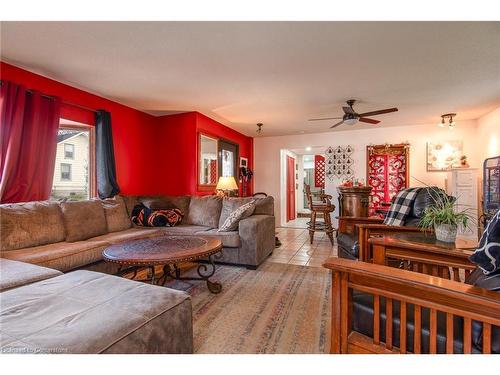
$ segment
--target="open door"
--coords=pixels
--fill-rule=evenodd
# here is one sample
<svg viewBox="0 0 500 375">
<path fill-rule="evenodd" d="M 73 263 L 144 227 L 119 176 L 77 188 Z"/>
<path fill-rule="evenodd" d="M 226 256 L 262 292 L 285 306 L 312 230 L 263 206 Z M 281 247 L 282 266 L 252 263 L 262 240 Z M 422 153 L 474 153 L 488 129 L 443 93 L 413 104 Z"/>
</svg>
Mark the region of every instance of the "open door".
<svg viewBox="0 0 500 375">
<path fill-rule="evenodd" d="M 295 213 L 296 209 L 295 204 L 296 200 L 295 193 L 295 159 L 287 155 L 286 181 L 286 191 L 287 213 L 286 218 L 287 222 L 296 218 Z"/>
</svg>

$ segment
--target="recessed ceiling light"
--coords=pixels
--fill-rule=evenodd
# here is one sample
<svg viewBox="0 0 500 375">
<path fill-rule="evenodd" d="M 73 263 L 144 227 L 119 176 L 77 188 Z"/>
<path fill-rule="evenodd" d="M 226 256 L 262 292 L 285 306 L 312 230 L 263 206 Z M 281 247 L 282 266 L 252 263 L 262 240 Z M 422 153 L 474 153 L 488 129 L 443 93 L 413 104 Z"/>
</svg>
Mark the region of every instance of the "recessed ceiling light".
<svg viewBox="0 0 500 375">
<path fill-rule="evenodd" d="M 309 146 L 304 149 L 309 152 L 310 151 L 313 149 Z"/>
</svg>

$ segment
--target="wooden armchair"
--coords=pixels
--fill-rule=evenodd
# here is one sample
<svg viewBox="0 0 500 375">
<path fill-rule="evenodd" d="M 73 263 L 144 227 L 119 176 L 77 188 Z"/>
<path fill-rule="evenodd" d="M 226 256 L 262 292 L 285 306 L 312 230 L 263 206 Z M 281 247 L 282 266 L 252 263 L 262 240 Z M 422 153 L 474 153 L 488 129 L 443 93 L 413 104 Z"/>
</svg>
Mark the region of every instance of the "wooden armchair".
<svg viewBox="0 0 500 375">
<path fill-rule="evenodd" d="M 475 353 L 498 353 L 500 349 L 500 294 L 495 292 L 454 281 L 420 273 L 373 264 L 345 259 L 329 258 L 323 266 L 332 271 L 332 310 L 331 353 Z"/>
<path fill-rule="evenodd" d="M 413 232 L 420 231 L 420 228 L 413 226 L 390 226 L 383 224 L 383 219 L 376 217 L 369 217 L 365 218 L 355 217 L 338 217 L 339 222 L 337 239 L 339 246 L 339 256 L 350 259 L 359 259 L 360 261 L 371 262 L 373 257 L 371 249 L 368 242 L 369 238 L 389 233 L 404 232 Z M 356 245 L 356 249 L 352 248 Z"/>
</svg>

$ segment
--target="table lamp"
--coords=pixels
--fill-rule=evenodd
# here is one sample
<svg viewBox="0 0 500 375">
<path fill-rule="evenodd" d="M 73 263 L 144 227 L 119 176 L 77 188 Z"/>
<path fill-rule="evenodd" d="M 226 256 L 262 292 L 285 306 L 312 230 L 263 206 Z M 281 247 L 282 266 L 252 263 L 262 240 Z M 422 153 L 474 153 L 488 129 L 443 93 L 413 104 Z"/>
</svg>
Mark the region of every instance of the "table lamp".
<svg viewBox="0 0 500 375">
<path fill-rule="evenodd" d="M 219 177 L 219 179 L 216 187 L 216 191 L 218 195 L 227 196 L 229 196 L 230 192 L 238 189 L 235 179 L 232 175 L 228 177 Z"/>
</svg>

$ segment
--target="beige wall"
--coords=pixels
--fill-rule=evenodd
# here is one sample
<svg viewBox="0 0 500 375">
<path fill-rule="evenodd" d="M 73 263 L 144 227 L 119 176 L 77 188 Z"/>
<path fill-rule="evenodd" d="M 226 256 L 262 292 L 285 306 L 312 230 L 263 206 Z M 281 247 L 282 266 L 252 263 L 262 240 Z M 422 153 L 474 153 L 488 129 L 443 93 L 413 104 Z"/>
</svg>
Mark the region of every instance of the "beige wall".
<svg viewBox="0 0 500 375">
<path fill-rule="evenodd" d="M 435 124 L 380 128 L 331 132 L 324 133 L 254 138 L 255 184 L 255 191 L 263 191 L 275 197 L 276 206 L 275 212 L 280 226 L 282 221 L 281 208 L 283 200 L 280 182 L 281 175 L 280 164 L 280 151 L 287 149 L 296 149 L 308 147 L 316 147 L 325 148 L 328 146 L 351 145 L 355 148 L 353 153 L 355 178 L 366 178 L 366 146 L 370 144 L 399 143 L 407 141 L 410 143 L 410 175 L 430 185 L 445 187 L 446 172 L 426 172 L 426 143 L 430 141 L 463 140 L 464 154 L 468 156 L 468 160 L 471 167 L 480 167 L 483 159 L 480 151 L 482 147 L 481 141 L 478 137 L 478 120 L 458 121 L 455 129 L 441 128 Z M 326 185 L 326 193 L 334 193 L 336 182 Z M 421 185 L 415 179 L 411 178 L 410 185 L 415 186 Z M 485 125 L 485 129 L 490 127 Z"/>
<path fill-rule="evenodd" d="M 498 156 L 500 155 L 500 107 L 495 110 L 485 115 L 478 119 L 478 127 L 477 125 L 478 134 L 477 138 L 478 140 L 480 160 L 483 160 L 489 157 Z"/>
</svg>

